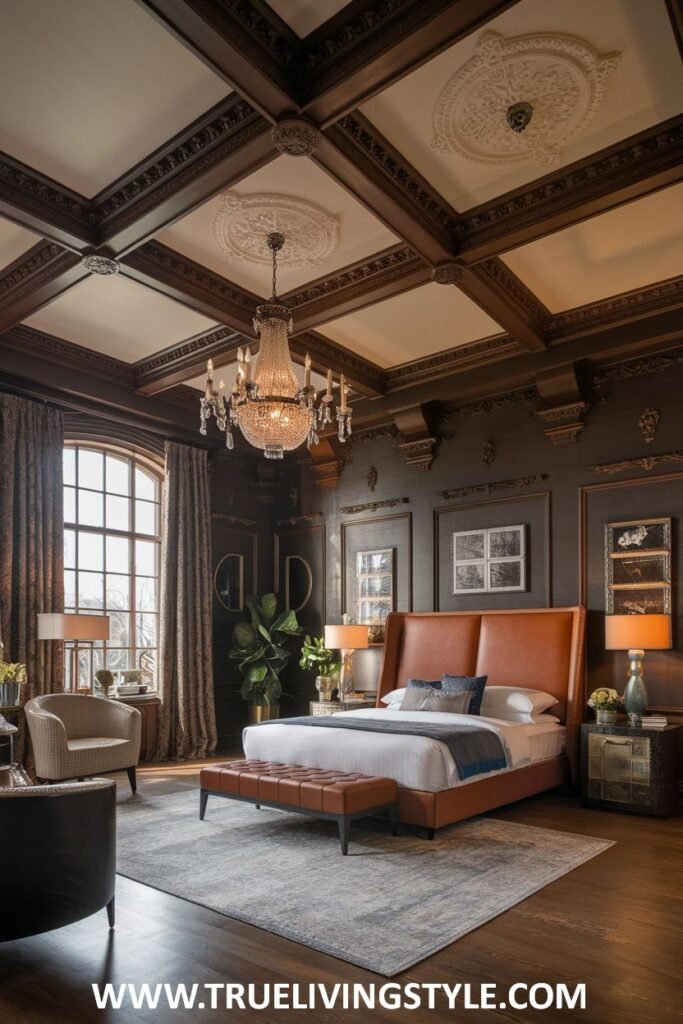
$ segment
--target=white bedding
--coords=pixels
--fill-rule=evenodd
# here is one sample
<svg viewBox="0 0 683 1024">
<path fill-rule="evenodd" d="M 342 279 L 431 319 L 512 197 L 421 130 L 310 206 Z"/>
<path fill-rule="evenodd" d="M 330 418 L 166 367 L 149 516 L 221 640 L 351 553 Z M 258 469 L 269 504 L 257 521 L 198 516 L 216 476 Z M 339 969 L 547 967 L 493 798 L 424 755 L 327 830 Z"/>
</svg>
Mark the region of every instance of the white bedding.
<svg viewBox="0 0 683 1024">
<path fill-rule="evenodd" d="M 285 720 L 244 729 L 243 742 L 246 757 L 306 766 L 394 778 L 403 787 L 434 792 L 470 783 L 501 772 L 484 773 L 460 782 L 454 761 L 446 745 L 428 737 L 386 733 L 376 733 L 288 724 Z M 393 719 L 403 722 L 413 719 L 420 722 L 476 724 L 498 734 L 505 749 L 509 767 L 501 771 L 508 771 L 560 753 L 564 740 L 564 728 L 554 723 L 535 725 L 522 724 L 478 716 L 425 712 L 392 711 L 384 708 L 373 708 L 340 713 L 343 717 L 354 716 L 369 718 Z"/>
</svg>

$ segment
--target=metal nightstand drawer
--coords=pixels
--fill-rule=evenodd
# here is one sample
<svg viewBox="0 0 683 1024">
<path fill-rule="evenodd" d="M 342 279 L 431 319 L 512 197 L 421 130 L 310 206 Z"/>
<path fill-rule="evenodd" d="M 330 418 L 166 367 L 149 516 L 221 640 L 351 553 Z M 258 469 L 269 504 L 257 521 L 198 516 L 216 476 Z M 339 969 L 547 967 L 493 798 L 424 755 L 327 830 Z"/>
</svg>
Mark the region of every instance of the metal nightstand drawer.
<svg viewBox="0 0 683 1024">
<path fill-rule="evenodd" d="M 649 814 L 674 814 L 676 803 L 676 757 L 675 728 L 660 733 L 623 726 L 601 726 L 587 724 L 582 727 L 582 799 L 585 804 Z"/>
</svg>

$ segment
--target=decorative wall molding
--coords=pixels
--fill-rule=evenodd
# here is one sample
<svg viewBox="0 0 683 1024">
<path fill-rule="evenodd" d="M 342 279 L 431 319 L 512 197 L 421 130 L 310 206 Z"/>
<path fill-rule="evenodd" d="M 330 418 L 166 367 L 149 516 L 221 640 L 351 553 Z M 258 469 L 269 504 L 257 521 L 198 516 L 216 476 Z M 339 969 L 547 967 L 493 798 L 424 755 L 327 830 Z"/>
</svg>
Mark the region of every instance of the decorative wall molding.
<svg viewBox="0 0 683 1024">
<path fill-rule="evenodd" d="M 239 516 L 218 512 L 212 512 L 211 516 L 212 520 L 227 522 L 230 526 L 236 526 L 253 527 L 257 525 L 257 521 L 253 519 L 245 518 Z"/>
<path fill-rule="evenodd" d="M 619 63 L 620 54 L 599 55 L 585 40 L 564 35 L 535 34 L 506 38 L 490 29 L 479 36 L 474 54 L 447 82 L 437 102 L 433 115 L 435 135 L 431 147 L 443 153 L 452 153 L 478 163 L 493 165 L 512 165 L 532 161 L 551 168 L 561 160 L 560 145 L 578 134 L 590 123 L 603 101 L 608 79 Z M 530 122 L 524 131 L 513 131 L 502 114 L 503 109 L 521 102 L 532 103 Z"/>
<path fill-rule="evenodd" d="M 539 399 L 538 389 L 534 386 L 505 392 L 498 395 L 480 399 L 471 402 L 446 406 L 441 416 L 441 422 L 445 423 L 457 419 L 467 418 L 474 415 L 486 414 L 509 405 L 527 405 L 535 402 Z"/>
<path fill-rule="evenodd" d="M 378 481 L 379 475 L 376 465 L 370 465 L 366 478 L 366 480 L 368 487 L 371 492 L 374 492 Z"/>
<path fill-rule="evenodd" d="M 323 517 L 323 512 L 311 512 L 308 513 L 276 520 L 276 526 L 280 527 L 285 526 L 295 527 L 307 523 L 313 522 Z"/>
<path fill-rule="evenodd" d="M 415 471 L 426 471 L 430 469 L 436 456 L 440 439 L 432 436 L 413 440 L 405 441 L 394 446 L 403 455 L 407 465 Z"/>
<path fill-rule="evenodd" d="M 552 316 L 549 324 L 548 335 L 551 342 L 563 341 L 581 334 L 594 331 L 601 327 L 676 308 L 683 303 L 683 275 L 578 307 Z"/>
<path fill-rule="evenodd" d="M 351 515 L 369 511 L 373 512 L 383 508 L 389 508 L 409 503 L 410 499 L 407 497 L 388 499 L 340 507 L 340 512 L 344 514 Z"/>
<path fill-rule="evenodd" d="M 613 463 L 596 465 L 592 467 L 595 472 L 604 475 L 614 475 L 623 471 L 638 468 L 649 472 L 657 466 L 665 463 L 674 462 L 683 462 L 683 451 L 678 450 L 662 454 L 642 457 L 637 457 Z"/>
<path fill-rule="evenodd" d="M 352 434 L 347 443 L 351 447 L 357 445 L 400 436 L 400 432 L 394 423 L 390 423 L 371 428 L 364 430 L 360 429 Z"/>
<path fill-rule="evenodd" d="M 644 409 L 638 420 L 638 427 L 645 443 L 652 443 L 656 436 L 657 430 L 661 417 L 660 411 L 652 407 Z"/>
<path fill-rule="evenodd" d="M 482 443 L 482 461 L 489 470 L 496 457 L 496 446 L 495 441 L 492 439 Z"/>
<path fill-rule="evenodd" d="M 425 380 L 436 379 L 448 375 L 466 371 L 478 366 L 486 365 L 525 351 L 522 345 L 507 334 L 503 334 L 473 342 L 386 370 L 386 391 L 392 391 Z"/>
<path fill-rule="evenodd" d="M 592 387 L 599 393 L 603 393 L 611 383 L 629 380 L 635 377 L 666 371 L 683 364 L 683 345 L 667 352 L 659 353 L 638 357 L 611 365 L 601 369 L 592 376 L 591 381 Z"/>
<path fill-rule="evenodd" d="M 339 239 L 339 220 L 324 209 L 306 200 L 278 194 L 262 194 L 240 195 L 234 192 L 226 192 L 221 197 L 213 228 L 214 239 L 226 261 L 246 262 L 271 266 L 273 256 L 266 243 L 266 233 L 277 230 L 285 235 L 285 242 L 278 255 L 278 263 L 292 268 L 320 268 L 336 249 Z"/>
<path fill-rule="evenodd" d="M 465 497 L 476 494 L 487 494 L 501 490 L 517 489 L 535 484 L 547 479 L 547 474 L 535 474 L 522 477 L 455 488 L 437 491 L 438 496 L 448 499 Z"/>
<path fill-rule="evenodd" d="M 579 434 L 584 428 L 582 418 L 589 407 L 587 402 L 580 401 L 550 408 L 537 410 L 533 415 L 546 425 L 545 434 L 553 446 L 559 446 L 569 443 L 575 443 Z"/>
</svg>

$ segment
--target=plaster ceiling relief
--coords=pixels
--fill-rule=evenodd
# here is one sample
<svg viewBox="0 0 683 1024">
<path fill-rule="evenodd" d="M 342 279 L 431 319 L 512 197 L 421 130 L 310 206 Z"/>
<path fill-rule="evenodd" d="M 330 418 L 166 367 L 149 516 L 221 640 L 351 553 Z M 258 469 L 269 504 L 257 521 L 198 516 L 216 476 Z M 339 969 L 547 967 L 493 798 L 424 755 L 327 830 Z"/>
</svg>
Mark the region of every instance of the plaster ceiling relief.
<svg viewBox="0 0 683 1024">
<path fill-rule="evenodd" d="M 246 261 L 253 263 L 271 265 L 272 255 L 266 244 L 266 237 L 271 232 L 281 232 L 285 237 L 285 244 L 278 254 L 278 263 L 293 268 L 322 268 L 337 247 L 339 240 L 339 219 L 320 207 L 303 199 L 278 194 L 238 195 L 235 191 L 222 194 L 214 223 L 214 239 L 227 262 Z"/>
<path fill-rule="evenodd" d="M 447 82 L 437 102 L 433 116 L 435 133 L 431 147 L 443 153 L 454 153 L 469 160 L 489 164 L 511 164 L 531 161 L 548 168 L 559 165 L 562 155 L 561 146 L 579 133 L 592 119 L 603 101 L 609 78 L 621 59 L 618 53 L 599 55 L 587 41 L 567 35 L 535 34 L 507 38 L 488 30 L 479 37 L 474 55 Z M 530 120 L 522 130 L 514 130 L 508 122 L 507 111 L 515 104 L 530 104 Z"/>
</svg>

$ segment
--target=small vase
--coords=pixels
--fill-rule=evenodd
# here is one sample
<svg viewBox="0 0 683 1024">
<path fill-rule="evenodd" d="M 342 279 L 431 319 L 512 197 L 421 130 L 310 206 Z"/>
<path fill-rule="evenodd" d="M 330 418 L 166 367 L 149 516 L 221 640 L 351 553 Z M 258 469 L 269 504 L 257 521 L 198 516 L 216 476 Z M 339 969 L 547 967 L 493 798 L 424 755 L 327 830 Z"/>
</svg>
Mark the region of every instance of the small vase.
<svg viewBox="0 0 683 1024">
<path fill-rule="evenodd" d="M 20 705 L 21 688 L 22 684 L 15 681 L 6 681 L 0 685 L 0 707 L 15 707 Z"/>
<path fill-rule="evenodd" d="M 596 724 L 601 725 L 612 725 L 616 724 L 617 714 L 616 710 L 598 708 L 596 711 Z"/>
<path fill-rule="evenodd" d="M 334 682 L 331 676 L 320 675 L 317 676 L 315 685 L 318 692 L 320 701 L 327 702 L 331 701 L 334 688 Z"/>
</svg>

